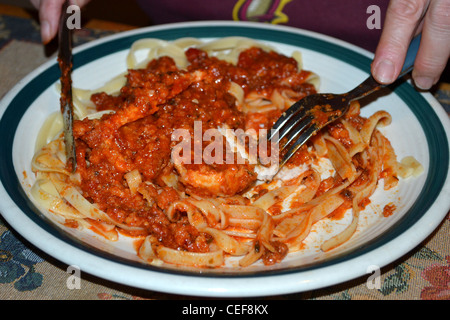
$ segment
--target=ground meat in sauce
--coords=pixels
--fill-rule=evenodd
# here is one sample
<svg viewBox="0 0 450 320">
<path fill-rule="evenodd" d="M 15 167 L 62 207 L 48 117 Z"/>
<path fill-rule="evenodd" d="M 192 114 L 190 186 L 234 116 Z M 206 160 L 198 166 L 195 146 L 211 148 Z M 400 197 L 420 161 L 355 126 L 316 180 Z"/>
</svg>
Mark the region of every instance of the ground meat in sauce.
<svg viewBox="0 0 450 320">
<path fill-rule="evenodd" d="M 285 244 L 278 241 L 276 241 L 271 243 L 275 250 L 273 252 L 268 250 L 265 250 L 265 252 L 262 257 L 262 260 L 265 265 L 271 265 L 276 264 L 281 262 L 288 253 L 288 248 Z"/>
<path fill-rule="evenodd" d="M 170 203 L 177 199 L 177 192 L 162 183 L 161 177 L 174 170 L 171 163 L 171 150 L 177 142 L 170 139 L 174 129 L 188 129 L 192 135 L 195 121 L 201 121 L 203 131 L 224 124 L 233 129 L 245 129 L 252 126 L 269 127 L 275 119 L 264 118 L 253 121 L 237 108 L 235 98 L 228 91 L 231 80 L 241 85 L 245 92 L 256 91 L 269 96 L 276 89 L 290 88 L 303 96 L 315 92 L 313 86 L 304 82 L 310 73 L 306 71 L 298 72 L 296 60 L 271 52 L 267 52 L 257 48 L 252 48 L 241 53 L 236 66 L 209 56 L 203 51 L 191 48 L 185 53 L 190 64 L 186 70 L 178 70 L 173 59 L 164 57 L 151 61 L 145 69 L 129 70 L 126 84 L 117 96 L 109 95 L 103 92 L 92 95 L 91 99 L 98 111 L 115 110 L 114 114 L 103 115 L 101 119 L 75 121 L 74 127 L 77 149 L 77 161 L 83 194 L 88 200 L 95 203 L 112 218 L 121 223 L 144 228 L 166 246 L 178 249 L 199 252 L 207 252 L 211 237 L 198 231 L 188 223 L 182 211 L 178 222 L 170 222 L 164 213 Z M 136 168 L 144 179 L 155 186 L 150 194 L 155 198 L 151 203 L 140 194 L 131 194 L 123 176 Z M 275 244 L 276 252 L 265 254 L 264 262 L 269 264 L 281 260 L 287 253 L 287 248 L 279 244 Z M 250 173 L 241 187 L 232 189 L 231 193 L 237 193 L 256 179 Z M 219 171 L 228 168 L 212 165 L 207 169 Z"/>
</svg>

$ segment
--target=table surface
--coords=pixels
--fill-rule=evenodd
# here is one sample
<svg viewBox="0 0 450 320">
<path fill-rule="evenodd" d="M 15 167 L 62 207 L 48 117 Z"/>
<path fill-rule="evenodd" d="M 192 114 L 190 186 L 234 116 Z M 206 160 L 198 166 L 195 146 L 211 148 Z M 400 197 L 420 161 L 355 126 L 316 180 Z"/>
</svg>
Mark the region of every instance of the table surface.
<svg viewBox="0 0 450 320">
<path fill-rule="evenodd" d="M 55 300 L 59 299 L 90 300 L 179 299 L 191 297 L 154 292 L 121 285 L 82 273 L 80 289 L 69 289 L 67 285 L 68 276 L 67 266 L 31 245 L 11 228 L 0 216 L 0 300 L 22 300 L 26 299 Z M 448 214 L 436 231 L 407 255 L 385 267 L 381 271 L 381 289 L 370 289 L 366 284 L 369 275 L 330 287 L 312 291 L 273 297 L 264 297 L 268 299 L 274 299 L 369 300 L 405 300 L 450 299 L 450 215 Z M 46 48 L 40 43 L 39 26 L 33 15 L 16 8 L 0 5 L 0 94 L 0 99 L 23 77 L 48 59 L 54 59 L 54 53 L 51 45 Z M 74 33 L 74 46 L 114 33 L 134 28 L 130 26 L 101 21 L 90 21 L 88 25 Z M 450 116 L 450 84 L 440 83 L 434 94 Z"/>
</svg>

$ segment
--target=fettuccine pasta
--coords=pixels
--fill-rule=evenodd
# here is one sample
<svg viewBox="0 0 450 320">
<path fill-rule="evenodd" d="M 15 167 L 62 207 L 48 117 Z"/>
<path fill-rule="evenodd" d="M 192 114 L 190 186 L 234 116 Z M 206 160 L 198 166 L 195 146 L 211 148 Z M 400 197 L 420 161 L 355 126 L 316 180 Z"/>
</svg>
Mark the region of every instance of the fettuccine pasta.
<svg viewBox="0 0 450 320">
<path fill-rule="evenodd" d="M 358 103 L 353 103 L 347 114 L 321 131 L 303 146 L 279 172 L 271 170 L 276 163 L 264 163 L 252 151 L 262 151 L 261 132 L 267 132 L 279 116 L 296 101 L 318 90 L 319 76 L 303 68 L 301 54 L 297 51 L 288 57 L 276 52 L 273 48 L 245 38 L 231 37 L 208 42 L 187 38 L 171 42 L 155 39 L 142 39 L 133 44 L 127 56 L 127 70 L 101 87 L 91 90 L 74 88 L 75 119 L 74 130 L 77 152 L 77 171 L 72 173 L 66 162 L 61 120 L 58 113 L 51 115 L 38 136 L 32 168 L 36 175 L 36 182 L 32 188 L 32 195 L 54 218 L 67 227 L 91 229 L 111 241 L 117 241 L 123 235 L 141 239 L 136 254 L 149 264 L 157 261 L 199 267 L 222 267 L 228 257 L 237 257 L 242 268 L 261 261 L 267 265 L 281 262 L 287 254 L 301 250 L 314 224 L 339 211 L 352 210 L 352 220 L 346 228 L 321 244 L 322 251 L 328 251 L 348 241 L 357 229 L 360 215 L 382 178 L 386 189 L 394 188 L 400 179 L 420 174 L 423 167 L 411 156 L 399 162 L 389 141 L 377 128 L 389 124 L 392 119 L 388 112 L 379 111 L 367 118 L 361 117 Z M 245 139 L 239 139 L 239 132 L 246 132 Z M 275 151 L 269 150 L 267 155 L 273 156 Z"/>
</svg>

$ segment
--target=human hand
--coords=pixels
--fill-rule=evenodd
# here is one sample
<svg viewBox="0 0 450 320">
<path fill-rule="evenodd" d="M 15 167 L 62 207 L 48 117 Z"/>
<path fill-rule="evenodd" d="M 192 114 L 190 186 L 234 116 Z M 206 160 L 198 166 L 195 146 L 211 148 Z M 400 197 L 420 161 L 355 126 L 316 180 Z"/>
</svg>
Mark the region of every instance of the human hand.
<svg viewBox="0 0 450 320">
<path fill-rule="evenodd" d="M 395 81 L 400 73 L 411 38 L 418 33 L 422 33 L 421 43 L 416 58 L 412 75 L 415 84 L 418 88 L 426 90 L 431 88 L 439 79 L 448 61 L 450 53 L 450 0 L 391 0 L 387 10 L 383 31 L 375 53 L 375 57 L 372 66 L 372 74 L 377 81 L 383 84 L 389 84 Z"/>
<path fill-rule="evenodd" d="M 41 34 L 42 42 L 45 44 L 49 42 L 56 36 L 58 29 L 59 20 L 64 0 L 30 0 L 33 5 L 39 10 L 39 18 L 41 26 Z M 81 7 L 87 4 L 91 0 L 71 0 L 70 3 Z"/>
</svg>

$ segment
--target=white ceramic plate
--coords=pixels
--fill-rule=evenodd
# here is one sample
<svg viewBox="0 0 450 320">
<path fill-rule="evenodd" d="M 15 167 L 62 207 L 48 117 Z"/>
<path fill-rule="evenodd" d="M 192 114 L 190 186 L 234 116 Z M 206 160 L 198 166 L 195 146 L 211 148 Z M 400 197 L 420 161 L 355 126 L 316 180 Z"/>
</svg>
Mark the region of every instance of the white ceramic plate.
<svg viewBox="0 0 450 320">
<path fill-rule="evenodd" d="M 348 243 L 326 254 L 317 249 L 318 243 L 349 222 L 346 216 L 341 220 L 318 223 L 315 227 L 318 232 L 307 238 L 305 250 L 288 256 L 282 263 L 269 267 L 259 264 L 243 269 L 237 268 L 233 262 L 221 269 L 201 270 L 168 265 L 150 266 L 142 263 L 136 256 L 130 239 L 123 238 L 117 243 L 109 243 L 93 234 L 60 227 L 48 220 L 29 196 L 30 186 L 35 182 L 30 167 L 36 135 L 46 116 L 59 108 L 59 97 L 55 86 L 59 78 L 59 69 L 56 61 L 49 61 L 23 79 L 0 103 L 0 148 L 1 214 L 12 227 L 35 246 L 64 263 L 77 266 L 83 271 L 108 280 L 135 287 L 170 293 L 211 297 L 250 297 L 283 294 L 311 290 L 340 283 L 372 272 L 372 266 L 382 267 L 404 255 L 415 247 L 437 227 L 450 208 L 449 185 L 449 119 L 440 104 L 429 94 L 419 94 L 406 81 L 393 87 L 392 92 L 366 104 L 362 109 L 362 114 L 367 116 L 380 109 L 386 109 L 393 117 L 392 125 L 381 130 L 392 143 L 399 158 L 410 155 L 415 157 L 426 169 L 420 177 L 401 181 L 397 189 L 387 192 L 378 189 L 371 199 L 371 205 L 365 210 L 357 233 Z M 347 43 L 321 35 L 292 28 L 249 23 L 221 22 L 202 22 L 166 25 L 131 31 L 88 43 L 74 50 L 74 86 L 82 88 L 94 88 L 125 70 L 125 58 L 127 50 L 134 41 L 143 38 L 157 38 L 172 40 L 184 37 L 194 37 L 207 40 L 228 36 L 244 36 L 272 45 L 280 52 L 288 55 L 296 49 L 302 52 L 305 69 L 312 70 L 321 77 L 321 92 L 345 92 L 360 83 L 368 76 L 372 54 Z M 396 213 L 386 219 L 380 213 L 384 205 L 391 202 L 397 206 Z"/>
</svg>

